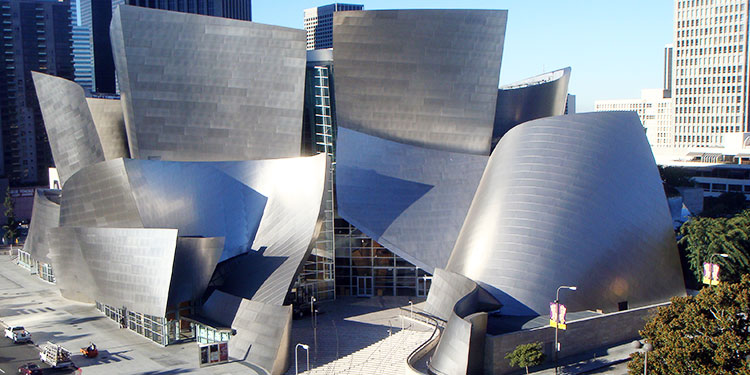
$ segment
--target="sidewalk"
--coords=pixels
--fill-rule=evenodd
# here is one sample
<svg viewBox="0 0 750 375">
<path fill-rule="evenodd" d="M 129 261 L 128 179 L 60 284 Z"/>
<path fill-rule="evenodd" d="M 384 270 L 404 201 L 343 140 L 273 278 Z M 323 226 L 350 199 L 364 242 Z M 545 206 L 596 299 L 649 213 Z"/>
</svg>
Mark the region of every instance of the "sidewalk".
<svg viewBox="0 0 750 375">
<path fill-rule="evenodd" d="M 146 374 L 153 375 L 193 373 L 208 374 L 253 374 L 252 370 L 240 363 L 231 363 L 202 368 L 198 367 L 198 346 L 194 342 L 163 347 L 127 329 L 122 329 L 93 306 L 64 299 L 55 285 L 46 282 L 17 265 L 6 256 L 0 256 L 0 322 L 9 325 L 23 325 L 30 331 L 36 345 L 50 341 L 64 347 L 74 353 L 73 362 L 82 369 L 82 374 Z M 342 297 L 332 302 L 323 302 L 318 305 L 317 329 L 313 329 L 311 316 L 293 322 L 290 354 L 290 367 L 286 374 L 294 374 L 294 347 L 299 342 L 310 346 L 310 366 L 314 373 L 350 373 L 365 374 L 377 368 L 391 374 L 402 374 L 406 356 L 430 336 L 432 329 L 407 319 L 401 320 L 399 306 L 408 307 L 411 299 L 415 304 L 425 299 L 402 297 L 376 297 L 368 298 Z M 100 352 L 99 358 L 89 359 L 79 354 L 78 349 L 88 346 L 90 342 L 95 342 Z M 300 371 L 306 370 L 305 352 L 300 349 Z"/>
<path fill-rule="evenodd" d="M 563 359 L 560 362 L 561 365 L 559 374 L 598 374 L 625 375 L 628 373 L 627 364 L 629 360 L 629 355 L 637 350 L 633 347 L 632 343 L 628 342 L 614 347 L 602 349 Z M 555 371 L 553 367 L 531 373 L 539 375 L 554 375 Z"/>
<path fill-rule="evenodd" d="M 49 341 L 61 345 L 73 353 L 73 362 L 82 369 L 83 374 L 100 374 L 104 375 L 121 374 L 173 374 L 190 373 L 213 374 L 251 374 L 252 370 L 239 363 L 232 363 L 202 368 L 198 367 L 198 346 L 194 343 L 188 343 L 163 347 L 127 329 L 120 329 L 118 324 L 105 316 L 92 305 L 74 302 L 63 298 L 55 286 L 44 281 L 18 266 L 6 256 L 0 258 L 0 321 L 6 325 L 23 325 L 31 332 L 35 344 L 39 345 Z M 77 352 L 80 348 L 88 346 L 90 342 L 95 342 L 100 351 L 99 357 L 92 359 L 85 358 Z"/>
</svg>

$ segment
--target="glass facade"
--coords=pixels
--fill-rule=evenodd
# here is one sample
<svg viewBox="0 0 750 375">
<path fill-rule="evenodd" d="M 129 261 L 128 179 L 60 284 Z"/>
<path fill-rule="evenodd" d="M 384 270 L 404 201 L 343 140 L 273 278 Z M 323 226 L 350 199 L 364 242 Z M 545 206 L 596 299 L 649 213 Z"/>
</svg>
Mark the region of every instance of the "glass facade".
<svg viewBox="0 0 750 375">
<path fill-rule="evenodd" d="M 96 301 L 96 307 L 109 318 L 120 324 L 122 328 L 127 328 L 161 345 L 165 346 L 175 342 L 169 338 L 174 338 L 174 333 L 170 334 L 170 329 L 173 324 L 168 325 L 166 318 L 153 316 L 132 311 L 128 311 L 123 308 L 116 308 Z"/>
<path fill-rule="evenodd" d="M 196 324 L 196 341 L 200 344 L 205 344 L 219 342 L 228 342 L 231 335 L 231 330 L 218 330 L 214 328 L 200 324 Z"/>
<path fill-rule="evenodd" d="M 348 295 L 364 297 L 371 296 L 425 296 L 431 283 L 431 275 L 398 256 L 361 232 L 343 219 L 336 219 L 336 287 L 338 295 Z"/>
</svg>

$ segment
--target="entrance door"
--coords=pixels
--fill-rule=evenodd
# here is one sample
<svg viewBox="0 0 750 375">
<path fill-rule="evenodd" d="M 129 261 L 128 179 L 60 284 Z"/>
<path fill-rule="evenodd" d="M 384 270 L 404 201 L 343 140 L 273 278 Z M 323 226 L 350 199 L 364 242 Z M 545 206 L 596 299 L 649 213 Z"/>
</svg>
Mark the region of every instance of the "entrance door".
<svg viewBox="0 0 750 375">
<path fill-rule="evenodd" d="M 421 297 L 425 297 L 427 294 L 431 285 L 432 277 L 430 276 L 422 276 L 417 279 L 417 296 Z"/>
<path fill-rule="evenodd" d="M 356 295 L 359 297 L 371 297 L 373 294 L 373 276 L 357 276 L 357 286 Z"/>
</svg>

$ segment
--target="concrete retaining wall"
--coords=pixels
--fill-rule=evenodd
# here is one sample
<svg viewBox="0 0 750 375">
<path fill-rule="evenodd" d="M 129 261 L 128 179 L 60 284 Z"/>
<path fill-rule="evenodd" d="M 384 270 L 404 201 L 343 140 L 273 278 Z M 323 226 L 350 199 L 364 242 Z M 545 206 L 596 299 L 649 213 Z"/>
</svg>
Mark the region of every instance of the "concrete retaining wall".
<svg viewBox="0 0 750 375">
<path fill-rule="evenodd" d="M 560 358 L 581 354 L 586 352 L 639 338 L 638 331 L 643 328 L 647 320 L 655 313 L 657 308 L 669 304 L 665 303 L 568 322 L 566 331 L 560 330 L 558 340 L 561 345 Z M 505 355 L 515 349 L 518 345 L 541 341 L 548 362 L 553 361 L 554 328 L 548 326 L 539 328 L 514 332 L 495 336 L 488 335 L 486 339 L 484 373 L 498 375 L 519 372 L 517 367 L 511 368 Z"/>
</svg>

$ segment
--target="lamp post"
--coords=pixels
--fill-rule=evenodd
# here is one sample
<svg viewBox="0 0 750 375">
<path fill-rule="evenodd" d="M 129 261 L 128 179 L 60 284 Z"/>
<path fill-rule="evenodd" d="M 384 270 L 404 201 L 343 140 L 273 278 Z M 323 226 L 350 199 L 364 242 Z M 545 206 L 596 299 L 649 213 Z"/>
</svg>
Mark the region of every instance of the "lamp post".
<svg viewBox="0 0 750 375">
<path fill-rule="evenodd" d="M 307 370 L 309 373 L 309 346 L 305 344 L 298 343 L 295 347 L 295 374 L 297 375 L 299 374 L 298 369 L 298 350 L 300 347 L 306 351 L 307 357 Z"/>
<path fill-rule="evenodd" d="M 554 356 L 555 374 L 558 374 L 558 363 L 557 365 L 559 347 L 558 340 L 559 320 L 560 322 L 559 311 L 559 293 L 561 289 L 568 289 L 573 291 L 577 290 L 577 286 L 558 286 L 556 293 L 555 302 L 554 300 L 556 310 L 555 323 L 555 333 L 554 352 Z"/>
<path fill-rule="evenodd" d="M 724 258 L 729 258 L 730 256 L 729 254 L 723 253 L 713 253 L 715 254 L 711 254 L 709 258 L 709 263 L 714 263 L 713 259 L 717 256 Z"/>
<path fill-rule="evenodd" d="M 316 311 L 315 306 L 316 298 L 312 295 L 310 300 L 311 302 L 311 322 L 314 333 L 314 348 L 316 356 L 317 356 L 317 333 Z"/>
<path fill-rule="evenodd" d="M 643 346 L 644 356 L 644 375 L 647 375 L 647 362 L 648 352 L 649 352 L 653 350 L 653 345 L 649 343 L 647 343 Z"/>
</svg>

